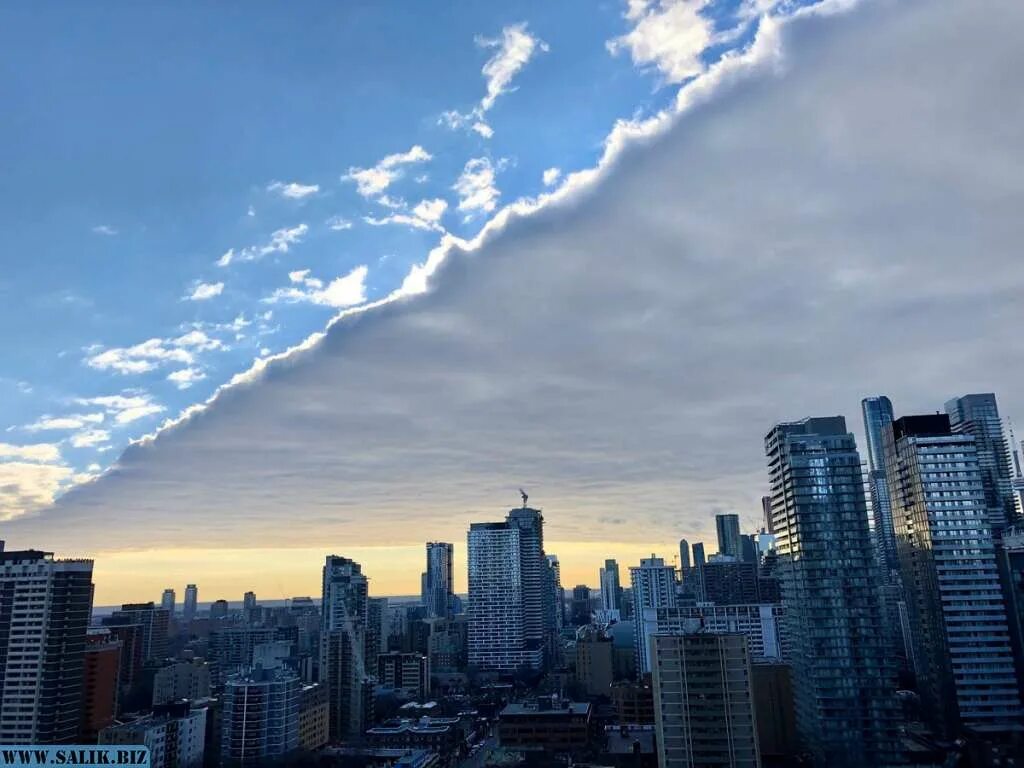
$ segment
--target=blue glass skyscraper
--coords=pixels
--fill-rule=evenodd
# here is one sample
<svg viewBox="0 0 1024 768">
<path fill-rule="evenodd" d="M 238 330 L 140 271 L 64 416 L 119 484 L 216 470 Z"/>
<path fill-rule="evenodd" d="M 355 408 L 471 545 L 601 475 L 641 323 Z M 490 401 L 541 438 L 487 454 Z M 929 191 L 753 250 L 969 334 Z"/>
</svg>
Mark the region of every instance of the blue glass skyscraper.
<svg viewBox="0 0 1024 768">
<path fill-rule="evenodd" d="M 890 498 L 886 477 L 883 433 L 893 421 L 893 405 L 886 395 L 865 398 L 861 401 L 868 456 L 868 479 L 871 499 L 876 557 L 882 572 L 883 580 L 888 582 L 890 574 L 899 568 Z"/>
</svg>

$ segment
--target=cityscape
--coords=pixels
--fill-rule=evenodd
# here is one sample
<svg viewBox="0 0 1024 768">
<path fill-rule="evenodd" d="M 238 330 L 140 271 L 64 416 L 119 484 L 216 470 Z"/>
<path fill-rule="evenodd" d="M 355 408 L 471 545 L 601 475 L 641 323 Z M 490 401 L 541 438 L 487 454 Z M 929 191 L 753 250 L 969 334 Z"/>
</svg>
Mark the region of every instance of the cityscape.
<svg viewBox="0 0 1024 768">
<path fill-rule="evenodd" d="M 818 416 L 774 425 L 763 438 L 766 472 L 760 528 L 744 532 L 739 512 L 715 514 L 715 541 L 679 541 L 678 552 L 653 553 L 638 563 L 596 563 L 593 585 L 562 585 L 558 554 L 545 550 L 544 515 L 521 489 L 521 502 L 497 520 L 471 523 L 465 543 L 426 541 L 419 598 L 373 596 L 360 563 L 336 552 L 324 555 L 321 594 L 264 603 L 250 590 L 240 602 L 202 601 L 198 584 L 166 588 L 158 600 L 93 611 L 93 561 L 56 558 L 44 548 L 0 552 L 0 744 L 146 745 L 154 768 L 287 765 L 431 768 L 582 765 L 663 768 L 718 766 L 1008 766 L 1024 764 L 1024 481 L 1020 452 L 991 392 L 953 397 L 932 414 L 900 414 L 885 395 L 862 399 L 863 446 L 843 416 Z M 454 591 L 456 567 L 468 570 L 468 594 Z"/>
</svg>

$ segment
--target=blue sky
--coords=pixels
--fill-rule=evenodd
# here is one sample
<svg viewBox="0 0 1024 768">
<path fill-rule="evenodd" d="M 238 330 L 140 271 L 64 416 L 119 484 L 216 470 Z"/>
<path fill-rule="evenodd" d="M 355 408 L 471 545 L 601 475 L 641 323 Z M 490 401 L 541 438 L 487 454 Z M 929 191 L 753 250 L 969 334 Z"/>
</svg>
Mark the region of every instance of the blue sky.
<svg viewBox="0 0 1024 768">
<path fill-rule="evenodd" d="M 746 46 L 757 26 L 756 2 L 404 4 L 336 3 L 109 4 L 95 3 L 6 4 L 0 13 L 5 118 L 0 124 L 0 142 L 7 148 L 0 185 L 0 225 L 5 233 L 0 320 L 5 331 L 0 359 L 0 425 L 7 463 L 24 462 L 33 451 L 58 452 L 58 491 L 111 464 L 124 446 L 208 395 L 260 356 L 281 352 L 319 330 L 340 308 L 386 297 L 447 233 L 471 238 L 503 204 L 555 188 L 567 172 L 594 166 L 614 121 L 646 117 L 672 104 L 679 88 L 727 51 Z M 46 499 L 46 488 L 8 498 L 5 516 Z"/>
</svg>

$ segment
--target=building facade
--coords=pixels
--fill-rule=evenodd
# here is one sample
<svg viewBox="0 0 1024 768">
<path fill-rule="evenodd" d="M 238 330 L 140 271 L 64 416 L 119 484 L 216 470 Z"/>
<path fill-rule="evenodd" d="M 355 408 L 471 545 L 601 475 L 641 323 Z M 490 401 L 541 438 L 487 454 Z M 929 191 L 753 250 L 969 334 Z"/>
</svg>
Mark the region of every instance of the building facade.
<svg viewBox="0 0 1024 768">
<path fill-rule="evenodd" d="M 718 546 L 718 554 L 730 556 L 740 559 L 742 555 L 741 547 L 739 515 L 735 514 L 717 514 L 715 517 Z"/>
<path fill-rule="evenodd" d="M 236 766 L 256 764 L 282 758 L 299 749 L 299 724 L 301 691 L 302 687 L 298 677 L 292 670 L 282 667 L 267 669 L 257 667 L 231 677 L 226 682 L 222 696 L 221 749 L 222 766 Z"/>
<path fill-rule="evenodd" d="M 651 608 L 674 607 L 677 601 L 674 567 L 665 564 L 663 559 L 652 554 L 651 558 L 642 559 L 639 567 L 630 567 L 630 574 L 633 602 L 633 617 L 637 674 L 641 675 L 651 671 L 647 645 L 641 641 L 643 637 L 643 620 L 644 610 Z"/>
<path fill-rule="evenodd" d="M 728 605 L 699 604 L 695 606 L 684 606 L 644 608 L 638 643 L 649 645 L 651 637 L 660 634 L 681 634 L 691 630 L 696 626 L 707 632 L 719 634 L 742 634 L 747 638 L 749 655 L 755 661 L 782 661 L 786 656 L 782 629 L 785 611 L 781 604 L 752 604 Z"/>
<path fill-rule="evenodd" d="M 599 577 L 601 600 L 601 610 L 606 611 L 622 611 L 622 590 L 618 563 L 613 559 L 607 559 L 599 572 Z"/>
<path fill-rule="evenodd" d="M 365 722 L 363 687 L 367 677 L 365 653 L 368 610 L 368 582 L 359 564 L 347 558 L 331 555 L 326 558 L 323 574 L 321 615 L 322 625 L 321 637 L 320 680 L 328 690 L 330 714 L 330 735 L 332 740 L 354 739 L 361 735 Z"/>
<path fill-rule="evenodd" d="M 422 601 L 429 617 L 440 618 L 449 618 L 453 611 L 454 585 L 453 565 L 454 547 L 453 543 L 437 542 L 427 542 L 426 547 L 426 568 L 422 577 Z"/>
<path fill-rule="evenodd" d="M 199 768 L 204 764 L 207 710 L 202 708 L 193 710 L 187 702 L 157 706 L 152 713 L 130 722 L 114 725 L 101 731 L 98 743 L 108 745 L 146 745 L 150 752 L 150 768 Z"/>
</svg>

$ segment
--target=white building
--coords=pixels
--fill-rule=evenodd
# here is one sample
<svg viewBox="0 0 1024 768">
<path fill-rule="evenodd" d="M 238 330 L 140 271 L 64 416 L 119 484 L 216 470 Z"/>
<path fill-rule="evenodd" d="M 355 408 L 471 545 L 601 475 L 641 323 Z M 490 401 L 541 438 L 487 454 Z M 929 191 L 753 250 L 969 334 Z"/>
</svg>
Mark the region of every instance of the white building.
<svg viewBox="0 0 1024 768">
<path fill-rule="evenodd" d="M 652 554 L 651 558 L 642 559 L 639 567 L 630 567 L 630 575 L 633 598 L 633 614 L 636 660 L 638 675 L 650 670 L 647 645 L 641 641 L 643 637 L 643 609 L 648 608 L 671 607 L 676 605 L 676 590 L 675 569 L 670 565 L 666 565 L 663 559 Z"/>
<path fill-rule="evenodd" d="M 191 710 L 188 702 L 156 706 L 153 713 L 133 721 L 112 726 L 100 732 L 99 743 L 109 745 L 144 745 L 150 749 L 150 768 L 199 768 L 203 765 L 206 727 L 206 708 Z"/>
</svg>

